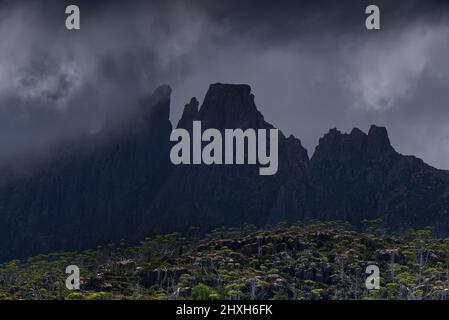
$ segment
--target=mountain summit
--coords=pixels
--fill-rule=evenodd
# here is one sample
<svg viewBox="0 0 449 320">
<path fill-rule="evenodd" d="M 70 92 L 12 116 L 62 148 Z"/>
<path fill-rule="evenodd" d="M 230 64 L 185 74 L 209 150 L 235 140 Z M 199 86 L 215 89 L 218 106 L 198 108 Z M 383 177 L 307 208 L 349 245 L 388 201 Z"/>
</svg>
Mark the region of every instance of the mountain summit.
<svg viewBox="0 0 449 320">
<path fill-rule="evenodd" d="M 448 232 L 449 210 L 449 172 L 436 169 L 426 164 L 420 159 L 410 156 L 405 156 L 397 153 L 391 145 L 386 128 L 372 125 L 367 135 L 358 129 L 353 129 L 350 134 L 344 134 L 335 129 L 330 130 L 320 141 L 310 162 L 310 189 L 308 195 L 309 204 L 308 208 L 314 216 L 323 219 L 342 219 L 357 225 L 365 219 L 382 218 L 391 230 L 395 230 L 432 225 L 436 230 Z"/>
<path fill-rule="evenodd" d="M 292 136 L 286 138 L 280 131 L 279 142 L 279 170 L 275 176 L 259 176 L 257 166 L 245 165 L 224 166 L 190 165 L 172 166 L 169 159 L 171 125 L 169 117 L 171 87 L 161 86 L 142 100 L 139 111 L 118 127 L 108 128 L 82 141 L 74 148 L 61 146 L 48 161 L 35 169 L 31 174 L 0 181 L 0 260 L 24 257 L 43 252 L 80 249 L 124 239 L 137 239 L 157 232 L 185 231 L 192 227 L 199 227 L 202 232 L 221 226 L 234 226 L 246 223 L 261 225 L 283 220 L 292 221 L 303 219 L 340 219 L 358 225 L 365 219 L 381 218 L 390 230 L 432 226 L 440 233 L 449 234 L 449 172 L 430 167 L 418 158 L 398 154 L 391 145 L 385 128 L 372 126 L 367 134 L 356 128 L 348 134 L 332 129 L 322 137 L 310 160 L 299 139 Z M 258 110 L 249 85 L 211 84 L 201 105 L 195 97 L 187 103 L 177 127 L 191 130 L 193 120 L 201 120 L 203 128 L 232 129 L 252 129 L 273 128 Z"/>
</svg>

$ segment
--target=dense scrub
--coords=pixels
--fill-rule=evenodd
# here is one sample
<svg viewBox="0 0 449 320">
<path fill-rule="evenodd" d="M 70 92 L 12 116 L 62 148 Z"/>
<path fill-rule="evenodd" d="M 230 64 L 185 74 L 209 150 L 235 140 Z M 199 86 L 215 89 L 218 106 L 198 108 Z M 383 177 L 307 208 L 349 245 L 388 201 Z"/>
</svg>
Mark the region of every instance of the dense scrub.
<svg viewBox="0 0 449 320">
<path fill-rule="evenodd" d="M 0 266 L 0 299 L 444 299 L 449 298 L 448 280 L 449 239 L 431 239 L 429 229 L 408 232 L 401 235 L 385 235 L 379 227 L 377 221 L 370 221 L 363 232 L 356 232 L 342 222 L 318 222 L 290 225 L 280 224 L 273 228 L 257 229 L 249 224 L 239 229 L 219 229 L 205 236 L 196 236 L 197 231 L 193 227 L 190 235 L 169 234 L 148 238 L 135 247 L 124 242 L 81 252 L 63 252 L 36 256 L 25 261 L 14 260 Z M 75 264 L 81 269 L 81 291 L 68 291 L 65 286 L 65 267 Z M 380 267 L 381 286 L 380 290 L 367 290 L 365 286 L 365 268 L 372 263 Z"/>
</svg>

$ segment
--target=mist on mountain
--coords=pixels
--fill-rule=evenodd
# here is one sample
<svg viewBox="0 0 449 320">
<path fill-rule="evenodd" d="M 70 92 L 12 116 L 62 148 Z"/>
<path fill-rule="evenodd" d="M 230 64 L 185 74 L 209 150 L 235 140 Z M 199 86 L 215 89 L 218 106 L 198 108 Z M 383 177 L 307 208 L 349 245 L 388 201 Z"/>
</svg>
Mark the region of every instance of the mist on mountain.
<svg viewBox="0 0 449 320">
<path fill-rule="evenodd" d="M 38 253 L 59 250 L 75 250 L 126 239 L 136 241 L 148 235 L 176 231 L 182 232 L 194 227 L 203 232 L 222 226 L 235 226 L 247 223 L 258 225 L 272 224 L 278 221 L 293 221 L 316 219 L 327 220 L 340 219 L 357 226 L 367 219 L 383 219 L 386 230 L 395 231 L 432 225 L 437 235 L 449 233 L 449 172 L 432 168 L 416 157 L 398 154 L 391 145 L 385 128 L 372 126 L 367 134 L 356 128 L 346 135 L 333 128 L 322 138 L 311 158 L 299 139 L 279 133 L 279 170 L 274 176 L 260 176 L 256 165 L 217 166 L 199 165 L 173 166 L 168 158 L 172 144 L 169 138 L 173 128 L 169 119 L 171 87 L 161 86 L 142 100 L 133 115 L 123 119 L 119 125 L 106 126 L 98 132 L 55 148 L 48 159 L 35 166 L 24 175 L 3 174 L 0 185 L 0 259 L 25 257 Z M 188 103 L 178 126 L 190 131 L 192 120 L 202 121 L 203 128 L 232 129 L 268 129 L 273 127 L 258 110 L 250 86 L 218 83 L 210 85 L 201 107 L 195 98 Z"/>
</svg>

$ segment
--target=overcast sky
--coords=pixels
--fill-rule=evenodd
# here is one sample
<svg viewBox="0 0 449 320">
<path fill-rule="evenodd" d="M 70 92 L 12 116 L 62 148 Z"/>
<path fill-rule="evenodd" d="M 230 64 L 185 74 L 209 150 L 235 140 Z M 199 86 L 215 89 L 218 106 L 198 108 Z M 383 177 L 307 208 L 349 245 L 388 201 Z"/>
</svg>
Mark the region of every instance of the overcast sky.
<svg viewBox="0 0 449 320">
<path fill-rule="evenodd" d="M 131 109 L 141 96 L 160 84 L 169 84 L 173 87 L 172 106 L 172 121 L 176 124 L 185 103 L 194 95 L 201 101 L 210 83 L 246 83 L 251 85 L 259 108 L 267 120 L 287 134 L 293 134 L 302 141 L 311 156 L 319 138 L 331 128 L 336 127 L 345 132 L 356 126 L 366 132 L 371 124 L 387 126 L 394 148 L 402 153 L 415 155 L 438 168 L 449 168 L 449 8 L 444 1 L 265 1 L 221 1 L 215 0 L 193 1 L 42 1 L 0 1 L 0 145 L 2 158 L 11 158 L 47 147 L 65 137 L 100 129 L 106 110 L 118 115 Z M 69 4 L 78 4 L 81 10 L 81 31 L 65 30 L 65 7 Z M 381 31 L 365 30 L 365 6 L 376 3 L 381 9 Z"/>
</svg>

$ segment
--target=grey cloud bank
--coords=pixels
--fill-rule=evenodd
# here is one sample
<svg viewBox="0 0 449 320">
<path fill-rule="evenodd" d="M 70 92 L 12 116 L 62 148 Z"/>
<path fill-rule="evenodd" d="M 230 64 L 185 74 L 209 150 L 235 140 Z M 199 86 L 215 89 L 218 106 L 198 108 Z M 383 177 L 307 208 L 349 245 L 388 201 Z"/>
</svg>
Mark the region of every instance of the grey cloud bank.
<svg viewBox="0 0 449 320">
<path fill-rule="evenodd" d="M 176 123 L 185 104 L 193 95 L 202 98 L 209 84 L 214 82 L 247 83 L 251 85 L 261 112 L 282 131 L 300 138 L 311 154 L 320 136 L 330 128 L 335 127 L 348 131 L 353 127 L 368 128 L 371 123 L 387 126 L 393 144 L 401 153 L 417 155 L 436 167 L 449 169 L 449 91 L 449 72 L 446 58 L 449 54 L 449 24 L 447 7 L 439 1 L 376 1 L 381 9 L 381 30 L 370 32 L 365 29 L 365 2 L 349 1 L 339 5 L 329 1 L 293 1 L 289 2 L 213 1 L 132 1 L 126 5 L 119 1 L 78 2 L 81 12 L 81 31 L 67 31 L 64 26 L 66 3 L 53 1 L 20 2 L 0 1 L 0 145 L 2 159 L 9 159 L 35 152 L 45 152 L 49 146 L 77 135 L 100 130 L 105 118 L 119 119 L 136 105 L 140 97 L 162 82 L 173 86 L 172 119 Z"/>
</svg>

